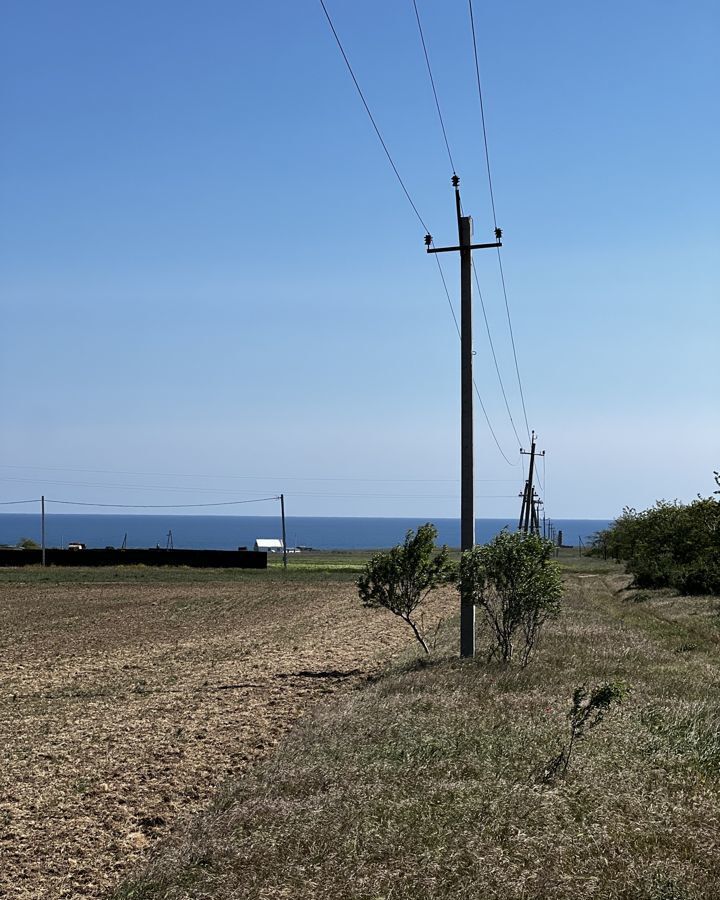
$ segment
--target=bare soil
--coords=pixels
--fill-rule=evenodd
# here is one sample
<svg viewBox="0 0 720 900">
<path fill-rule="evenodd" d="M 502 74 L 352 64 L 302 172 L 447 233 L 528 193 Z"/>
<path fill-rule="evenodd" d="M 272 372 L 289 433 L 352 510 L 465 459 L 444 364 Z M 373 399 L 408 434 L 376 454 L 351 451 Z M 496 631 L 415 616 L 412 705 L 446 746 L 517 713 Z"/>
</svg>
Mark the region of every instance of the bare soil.
<svg viewBox="0 0 720 900">
<path fill-rule="evenodd" d="M 0 584 L 0 894 L 20 900 L 101 897 L 147 857 L 156 843 L 206 803 L 223 782 L 238 775 L 265 756 L 307 708 L 328 693 L 354 686 L 412 640 L 404 626 L 386 613 L 362 609 L 351 581 L 290 581 L 268 571 L 236 582 L 100 583 L 45 583 L 33 581 Z"/>
<path fill-rule="evenodd" d="M 582 559 L 568 575 L 562 615 L 548 623 L 534 659 L 524 668 L 487 659 L 490 634 L 479 623 L 476 659 L 457 659 L 458 618 L 441 629 L 438 645 L 430 659 L 397 661 L 369 685 L 315 708 L 268 759 L 238 779 L 184 831 L 173 834 L 148 868 L 138 872 L 116 892 L 116 900 L 500 900 L 720 900 L 720 622 L 716 598 L 685 598 L 628 589 L 629 578 L 614 564 Z M 623 695 L 573 747 L 567 770 L 553 775 L 553 763 L 570 739 L 568 714 L 577 688 L 593 689 L 611 681 Z"/>
</svg>

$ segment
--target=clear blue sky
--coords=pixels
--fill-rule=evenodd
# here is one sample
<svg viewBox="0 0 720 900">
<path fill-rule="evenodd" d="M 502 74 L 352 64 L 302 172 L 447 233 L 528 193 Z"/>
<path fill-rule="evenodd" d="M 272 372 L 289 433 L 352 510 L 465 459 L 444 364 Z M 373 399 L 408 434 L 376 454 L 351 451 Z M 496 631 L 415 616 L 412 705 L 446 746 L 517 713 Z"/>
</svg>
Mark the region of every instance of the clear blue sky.
<svg viewBox="0 0 720 900">
<path fill-rule="evenodd" d="M 434 261 L 424 253 L 423 232 L 391 172 L 316 0 L 268 3 L 5 0 L 0 10 L 0 288 L 2 293 L 0 494 L 5 501 L 38 496 L 117 503 L 197 503 L 286 493 L 290 515 L 459 515 L 459 343 Z M 556 517 L 611 517 L 627 506 L 710 493 L 720 460 L 718 317 L 720 246 L 720 8 L 714 0 L 584 3 L 476 2 L 475 11 L 498 221 L 505 231 L 503 257 L 529 420 L 547 454 L 547 513 Z M 406 184 L 438 244 L 456 242 L 450 171 L 410 0 L 326 0 L 353 66 Z M 477 240 L 493 239 L 466 2 L 418 2 L 467 213 L 473 214 Z M 515 515 L 522 474 L 500 457 L 477 411 L 478 516 Z M 477 267 L 515 422 L 527 446 L 495 257 L 476 252 Z M 501 443 L 514 463 L 519 455 L 476 309 L 476 378 Z M 442 259 L 453 301 L 458 293 L 457 259 Z"/>
</svg>

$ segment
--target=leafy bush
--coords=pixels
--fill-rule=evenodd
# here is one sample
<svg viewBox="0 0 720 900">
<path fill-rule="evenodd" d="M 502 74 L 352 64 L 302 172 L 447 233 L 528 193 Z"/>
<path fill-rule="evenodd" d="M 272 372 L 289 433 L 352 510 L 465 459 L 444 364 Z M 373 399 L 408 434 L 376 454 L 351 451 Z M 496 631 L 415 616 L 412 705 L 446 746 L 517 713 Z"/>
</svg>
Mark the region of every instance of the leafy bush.
<svg viewBox="0 0 720 900">
<path fill-rule="evenodd" d="M 627 507 L 610 528 L 596 535 L 593 553 L 613 556 L 618 561 L 625 561 L 628 572 L 633 575 L 635 586 L 642 588 L 673 587 L 686 594 L 720 594 L 720 501 L 710 498 L 700 498 L 689 504 L 661 501 L 650 509 L 640 512 Z"/>
<path fill-rule="evenodd" d="M 562 594 L 562 580 L 559 568 L 552 559 L 554 548 L 552 543 L 534 535 L 525 535 L 503 531 L 487 545 L 476 547 L 462 554 L 460 570 L 460 586 L 462 593 L 481 609 L 492 638 L 489 654 L 491 658 L 497 655 L 505 662 L 511 662 L 517 651 L 522 665 L 526 665 L 531 656 L 544 622 L 558 613 Z"/>
<path fill-rule="evenodd" d="M 384 552 L 373 555 L 358 582 L 358 590 L 360 598 L 366 607 L 386 609 L 398 616 L 411 627 L 416 638 L 427 654 L 429 649 L 422 618 L 416 613 L 429 593 L 440 585 L 454 578 L 455 572 L 449 557 L 448 547 L 444 546 L 436 552 L 435 543 L 437 531 L 431 523 L 419 527 L 416 534 L 408 530 L 404 543 Z"/>
</svg>

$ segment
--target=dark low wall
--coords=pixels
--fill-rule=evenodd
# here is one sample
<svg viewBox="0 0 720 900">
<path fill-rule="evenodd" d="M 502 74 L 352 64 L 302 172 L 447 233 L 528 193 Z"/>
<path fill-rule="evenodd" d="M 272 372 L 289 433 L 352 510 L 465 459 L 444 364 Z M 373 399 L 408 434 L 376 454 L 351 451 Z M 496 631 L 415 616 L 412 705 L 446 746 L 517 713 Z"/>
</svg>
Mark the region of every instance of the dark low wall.
<svg viewBox="0 0 720 900">
<path fill-rule="evenodd" d="M 103 549 L 67 550 L 48 548 L 46 552 L 46 564 L 56 566 L 119 566 L 123 565 L 184 566 L 207 568 L 240 568 L 267 569 L 267 554 L 263 552 L 243 551 L 178 549 L 165 550 L 161 549 Z M 41 564 L 41 550 L 28 550 L 0 549 L 0 567 L 15 566 L 37 565 Z"/>
</svg>

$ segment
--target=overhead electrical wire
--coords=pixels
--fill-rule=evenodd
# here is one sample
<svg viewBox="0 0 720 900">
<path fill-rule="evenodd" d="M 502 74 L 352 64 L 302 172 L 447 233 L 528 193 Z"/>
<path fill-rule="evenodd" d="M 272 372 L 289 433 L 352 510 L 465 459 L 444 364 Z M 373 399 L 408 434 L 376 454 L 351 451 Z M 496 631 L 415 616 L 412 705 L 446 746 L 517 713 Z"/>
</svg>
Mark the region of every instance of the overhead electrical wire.
<svg viewBox="0 0 720 900">
<path fill-rule="evenodd" d="M 440 124 L 451 167 L 455 176 L 455 167 L 451 151 L 430 61 L 422 25 L 416 0 L 412 0 L 420 38 Z M 486 330 L 495 367 L 501 390 L 511 425 L 519 447 L 521 443 L 510 408 L 495 350 L 488 319 L 476 269 L 473 262 L 473 271 L 482 309 Z M 501 449 L 490 423 L 475 383 L 475 390 L 484 412 L 489 426 L 499 450 L 509 464 L 516 465 L 511 463 L 502 449 Z M 460 332 L 453 306 L 448 295 L 448 299 L 454 322 L 460 337 Z M 447 294 L 447 288 L 440 262 L 436 255 L 436 260 Z M 497 229 L 497 221 L 494 225 Z M 430 245 L 434 247 L 434 241 Z"/>
<path fill-rule="evenodd" d="M 416 0 L 412 0 L 420 36 L 433 93 L 448 156 L 453 174 L 457 173 L 455 167 L 442 114 L 433 76 L 422 26 Z"/>
<path fill-rule="evenodd" d="M 261 475 L 214 473 L 141 472 L 56 466 L 35 466 L 0 464 L 0 469 L 13 469 L 43 471 L 60 471 L 133 476 L 138 477 L 207 478 L 288 481 L 350 482 L 383 483 L 458 483 L 460 479 L 446 479 L 370 478 L 363 478 L 348 476 L 304 476 L 269 474 Z M 494 483 L 511 482 L 515 479 L 474 479 L 478 482 Z M 16 480 L 0 476 L 0 481 L 9 481 Z M 197 488 L 197 490 L 216 490 L 205 488 Z M 32 481 L 34 479 L 16 479 Z M 25 501 L 12 501 L 20 503 Z"/>
<path fill-rule="evenodd" d="M 502 448 L 490 420 L 487 410 L 480 394 L 476 383 L 473 376 L 473 385 L 475 393 L 479 402 L 488 427 L 498 450 L 507 464 L 511 466 L 517 465 L 517 463 L 512 463 Z M 459 338 L 462 336 L 460 330 L 443 271 L 436 254 L 436 260 L 448 302 Z"/>
<path fill-rule="evenodd" d="M 200 487 L 186 487 L 167 485 L 150 485 L 76 481 L 52 479 L 12 478 L 0 477 L 0 481 L 5 482 L 31 484 L 58 485 L 76 487 L 103 488 L 109 488 L 125 490 L 147 490 L 189 493 L 205 492 L 210 493 L 220 493 L 226 495 L 231 492 L 220 488 Z M 267 491 L 245 490 L 243 491 L 234 491 L 249 494 L 263 494 Z"/>
<path fill-rule="evenodd" d="M 506 409 L 511 425 L 519 446 L 521 446 L 521 441 L 510 408 L 499 366 L 489 324 L 483 297 L 476 268 L 473 261 L 472 267 L 486 330 L 495 368 Z"/>
<path fill-rule="evenodd" d="M 279 500 L 280 496 L 272 497 L 259 497 L 253 500 L 231 500 L 214 503 L 110 503 L 94 502 L 87 500 L 56 500 L 51 497 L 45 497 L 45 504 L 59 503 L 63 506 L 94 506 L 110 509 L 195 509 L 200 507 L 221 506 L 237 506 L 247 503 L 262 503 L 272 500 Z M 301 491 L 293 491 L 284 495 L 286 497 L 308 497 L 344 498 L 368 497 L 374 500 L 458 500 L 457 494 L 359 494 L 346 493 L 338 494 L 325 494 L 315 493 L 311 494 Z M 511 498 L 516 494 L 475 494 L 476 498 L 500 500 Z M 35 500 L 25 500 L 16 502 L 29 503 L 40 503 L 40 497 Z"/>
<path fill-rule="evenodd" d="M 497 219 L 489 155 L 483 97 L 481 83 L 476 35 L 472 0 L 468 0 L 471 26 L 475 65 L 477 84 L 479 97 L 486 166 L 490 196 L 494 225 L 497 229 Z"/>
<path fill-rule="evenodd" d="M 401 176 L 385 142 L 356 77 L 325 4 L 323 0 L 319 0 L 328 22 L 352 79 L 369 118 L 390 164 L 402 189 L 416 216 L 427 234 L 429 229 L 423 220 Z"/>
<path fill-rule="evenodd" d="M 244 504 L 276 501 L 280 499 L 279 495 L 248 500 L 194 503 L 170 504 L 136 504 L 62 500 L 45 497 L 45 505 L 54 504 L 87 507 L 126 509 L 179 509 L 235 506 Z M 428 495 L 345 493 L 321 493 L 292 492 L 284 494 L 285 497 L 307 496 L 342 499 L 351 498 L 370 498 L 375 499 L 398 500 L 458 499 L 458 495 Z M 477 499 L 503 499 L 514 498 L 515 494 L 507 495 L 494 495 L 474 494 Z M 41 503 L 41 497 L 33 500 L 0 502 L 0 505 L 11 505 L 17 503 Z"/>
<path fill-rule="evenodd" d="M 321 6 L 350 75 L 377 136 L 399 183 L 416 216 L 427 234 L 431 231 L 425 223 L 402 178 L 385 142 L 356 77 L 324 1 L 319 0 Z M 416 3 L 413 1 L 415 10 L 433 90 L 451 165 L 454 169 L 452 158 L 431 70 L 428 56 Z M 485 406 L 480 395 L 477 385 L 473 380 L 475 392 L 494 440 L 502 456 L 510 467 L 514 465 L 503 451 L 492 426 Z M 440 262 L 436 260 L 456 328 L 460 334 L 457 318 L 452 304 L 443 271 Z"/>
<path fill-rule="evenodd" d="M 286 497 L 354 498 L 359 497 L 382 499 L 456 499 L 459 495 L 451 494 L 387 493 L 371 493 L 365 492 L 359 493 L 343 491 L 339 492 L 295 491 L 283 491 Z M 263 502 L 279 498 L 279 496 L 263 497 L 239 500 L 192 503 L 158 504 L 126 504 L 118 503 L 106 504 L 102 502 L 58 500 L 46 498 L 46 503 L 62 503 L 70 505 L 128 507 L 126 508 L 177 508 L 211 506 L 227 506 Z M 22 501 L 10 501 L 7 505 L 18 503 L 35 503 L 40 502 L 40 497 L 34 500 Z M 513 495 L 478 495 L 483 498 L 501 498 Z"/>
<path fill-rule="evenodd" d="M 481 117 L 486 166 L 494 226 L 497 230 L 497 220 L 496 209 L 489 154 L 482 88 L 480 75 L 479 60 L 472 0 L 468 0 L 476 75 Z M 516 348 L 505 279 L 500 248 L 497 248 L 497 256 L 509 330 L 519 390 L 528 437 L 530 440 L 530 431 Z"/>
<path fill-rule="evenodd" d="M 90 507 L 115 508 L 121 508 L 128 509 L 132 508 L 155 509 L 186 508 L 230 506 L 251 503 L 255 503 L 267 501 L 276 501 L 280 499 L 279 495 L 250 500 L 230 501 L 206 503 L 178 504 L 118 504 L 60 500 L 46 498 L 46 503 Z"/>
</svg>

